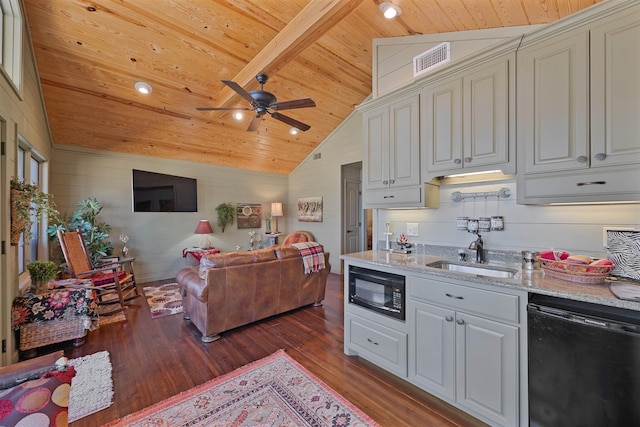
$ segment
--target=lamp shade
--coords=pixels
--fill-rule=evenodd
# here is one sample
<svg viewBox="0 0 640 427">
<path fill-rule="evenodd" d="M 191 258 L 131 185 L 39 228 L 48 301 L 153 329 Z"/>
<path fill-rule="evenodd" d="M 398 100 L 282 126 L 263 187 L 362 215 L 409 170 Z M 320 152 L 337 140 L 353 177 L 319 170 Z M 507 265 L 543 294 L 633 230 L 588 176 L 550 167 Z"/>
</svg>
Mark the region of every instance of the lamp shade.
<svg viewBox="0 0 640 427">
<path fill-rule="evenodd" d="M 197 234 L 208 234 L 213 233 L 213 230 L 208 220 L 200 220 L 196 228 L 194 233 Z"/>
<path fill-rule="evenodd" d="M 282 203 L 280 202 L 274 202 L 272 203 L 271 204 L 271 215 L 274 217 L 278 217 L 283 216 L 282 205 Z"/>
</svg>

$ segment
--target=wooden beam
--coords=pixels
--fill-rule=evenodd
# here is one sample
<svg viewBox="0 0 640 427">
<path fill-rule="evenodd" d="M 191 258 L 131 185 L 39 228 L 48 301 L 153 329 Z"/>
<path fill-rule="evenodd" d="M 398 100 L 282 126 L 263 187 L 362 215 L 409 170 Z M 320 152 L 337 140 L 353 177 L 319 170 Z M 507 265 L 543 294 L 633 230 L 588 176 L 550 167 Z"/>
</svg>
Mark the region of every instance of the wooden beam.
<svg viewBox="0 0 640 427">
<path fill-rule="evenodd" d="M 271 76 L 284 67 L 318 39 L 331 29 L 340 21 L 351 13 L 363 0 L 313 0 L 280 31 L 232 80 L 244 88 L 255 79 L 256 74 L 263 73 Z M 237 94 L 226 86 L 216 100 L 215 106 L 227 107 L 231 106 L 231 101 Z"/>
</svg>

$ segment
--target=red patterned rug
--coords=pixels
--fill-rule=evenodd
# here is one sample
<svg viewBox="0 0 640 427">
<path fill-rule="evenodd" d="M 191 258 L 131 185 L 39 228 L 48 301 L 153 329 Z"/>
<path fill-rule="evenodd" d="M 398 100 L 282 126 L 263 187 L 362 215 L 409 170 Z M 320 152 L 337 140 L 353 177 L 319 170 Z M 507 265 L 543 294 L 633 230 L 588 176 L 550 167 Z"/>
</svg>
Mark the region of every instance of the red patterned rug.
<svg viewBox="0 0 640 427">
<path fill-rule="evenodd" d="M 179 426 L 279 426 L 331 426 L 342 427 L 379 426 L 373 420 L 322 382 L 284 352 L 280 350 L 273 354 L 145 409 L 108 424 L 106 426 L 160 426 L 164 427 Z"/>
<path fill-rule="evenodd" d="M 143 288 L 143 292 L 150 309 L 152 318 L 158 318 L 183 312 L 182 299 L 180 292 L 180 286 L 176 283 L 171 283 L 158 286 L 148 286 Z"/>
</svg>

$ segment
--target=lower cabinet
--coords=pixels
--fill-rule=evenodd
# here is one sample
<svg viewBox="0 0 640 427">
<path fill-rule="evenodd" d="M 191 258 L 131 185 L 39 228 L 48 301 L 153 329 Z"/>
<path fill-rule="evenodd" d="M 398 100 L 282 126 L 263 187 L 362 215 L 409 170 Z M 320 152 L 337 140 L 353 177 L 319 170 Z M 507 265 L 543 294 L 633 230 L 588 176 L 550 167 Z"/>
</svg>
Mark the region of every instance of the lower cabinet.
<svg viewBox="0 0 640 427">
<path fill-rule="evenodd" d="M 454 404 L 464 410 L 494 425 L 514 426 L 519 424 L 519 328 L 517 324 L 510 324 L 481 316 L 485 312 L 491 312 L 492 302 L 501 303 L 509 301 L 505 296 L 514 298 L 517 307 L 519 297 L 495 292 L 468 288 L 468 295 L 464 286 L 426 279 L 411 277 L 412 291 L 419 290 L 416 294 L 409 293 L 407 303 L 407 318 L 410 334 L 408 350 L 408 381 Z M 441 296 L 452 300 L 445 305 L 429 301 L 433 297 L 437 302 Z"/>
</svg>

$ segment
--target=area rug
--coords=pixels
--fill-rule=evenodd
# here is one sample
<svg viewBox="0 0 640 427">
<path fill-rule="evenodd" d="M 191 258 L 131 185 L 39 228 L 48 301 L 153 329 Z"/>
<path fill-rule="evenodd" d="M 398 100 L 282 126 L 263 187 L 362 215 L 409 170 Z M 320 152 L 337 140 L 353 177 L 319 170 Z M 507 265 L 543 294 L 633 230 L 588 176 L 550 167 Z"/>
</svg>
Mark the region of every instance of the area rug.
<svg viewBox="0 0 640 427">
<path fill-rule="evenodd" d="M 143 288 L 143 292 L 150 309 L 152 318 L 158 318 L 183 312 L 182 301 L 180 290 L 180 286 L 176 283 L 167 284 L 156 286 L 148 286 Z"/>
<path fill-rule="evenodd" d="M 69 364 L 75 367 L 76 375 L 72 380 L 69 398 L 68 415 L 68 421 L 71 422 L 79 419 L 107 408 L 112 404 L 113 393 L 112 368 L 108 351 L 104 351 L 69 360 Z"/>
<path fill-rule="evenodd" d="M 339 426 L 344 427 L 367 426 L 379 426 L 373 420 L 322 382 L 284 352 L 280 350 L 273 354 L 215 379 L 111 423 L 106 426 L 160 426 L 164 427 L 179 426 L 279 426 Z"/>
</svg>

